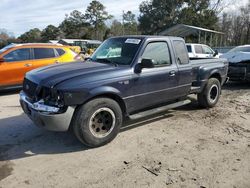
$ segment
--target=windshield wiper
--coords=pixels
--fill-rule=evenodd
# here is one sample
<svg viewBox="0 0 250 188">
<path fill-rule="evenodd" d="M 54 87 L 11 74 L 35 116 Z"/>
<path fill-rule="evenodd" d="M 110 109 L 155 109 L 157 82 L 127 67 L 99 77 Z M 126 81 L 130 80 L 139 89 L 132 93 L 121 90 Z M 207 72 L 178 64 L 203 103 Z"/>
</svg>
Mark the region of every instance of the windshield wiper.
<svg viewBox="0 0 250 188">
<path fill-rule="evenodd" d="M 117 67 L 119 65 L 117 63 L 108 59 L 104 59 L 100 58 L 98 60 L 98 57 L 95 61 L 102 63 L 109 64 L 111 64 Z"/>
</svg>

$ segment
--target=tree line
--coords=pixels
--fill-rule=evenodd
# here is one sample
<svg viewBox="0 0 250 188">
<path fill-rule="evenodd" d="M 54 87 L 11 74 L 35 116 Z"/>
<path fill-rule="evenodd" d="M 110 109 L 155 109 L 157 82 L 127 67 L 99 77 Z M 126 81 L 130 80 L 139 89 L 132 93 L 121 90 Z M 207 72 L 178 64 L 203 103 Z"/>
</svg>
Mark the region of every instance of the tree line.
<svg viewBox="0 0 250 188">
<path fill-rule="evenodd" d="M 220 21 L 220 29 L 225 32 L 224 39 L 224 45 L 232 46 L 246 44 L 250 44 L 250 0 L 249 0 L 248 4 L 244 7 L 240 7 L 240 9 L 238 12 L 234 12 L 224 13 Z"/>
<path fill-rule="evenodd" d="M 123 35 L 150 34 L 157 34 L 165 29 L 174 25 L 180 23 L 217 30 L 225 32 L 224 39 L 224 45 L 238 45 L 250 43 L 250 0 L 247 5 L 234 12 L 222 13 L 223 9 L 225 5 L 223 0 L 147 0 L 142 2 L 139 6 L 140 13 L 138 18 L 133 12 L 129 11 L 122 12 L 122 20 L 115 19 L 114 16 L 108 13 L 105 6 L 101 2 L 94 0 L 87 6 L 85 12 L 82 12 L 75 10 L 65 16 L 64 20 L 60 23 L 58 27 L 53 25 L 49 25 L 42 30 L 35 28 L 24 33 L 17 38 L 15 38 L 6 32 L 6 30 L 0 30 L 0 47 L 13 42 L 21 43 L 36 42 L 47 42 L 50 40 L 58 40 L 64 38 L 92 39 L 103 40 L 112 36 Z M 108 25 L 107 23 L 111 21 Z"/>
</svg>

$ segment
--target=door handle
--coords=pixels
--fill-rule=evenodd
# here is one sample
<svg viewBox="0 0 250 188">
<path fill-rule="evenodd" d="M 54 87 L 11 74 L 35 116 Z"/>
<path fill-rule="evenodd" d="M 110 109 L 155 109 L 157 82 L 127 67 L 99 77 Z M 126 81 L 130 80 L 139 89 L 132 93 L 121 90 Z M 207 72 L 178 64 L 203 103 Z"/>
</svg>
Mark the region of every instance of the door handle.
<svg viewBox="0 0 250 188">
<path fill-rule="evenodd" d="M 25 67 L 29 67 L 33 65 L 29 63 L 24 65 Z"/>
<path fill-rule="evenodd" d="M 169 72 L 170 77 L 171 76 L 175 76 L 175 73 L 177 73 L 173 70 Z"/>
<path fill-rule="evenodd" d="M 60 62 L 57 60 L 56 59 L 55 64 L 58 64 Z"/>
</svg>

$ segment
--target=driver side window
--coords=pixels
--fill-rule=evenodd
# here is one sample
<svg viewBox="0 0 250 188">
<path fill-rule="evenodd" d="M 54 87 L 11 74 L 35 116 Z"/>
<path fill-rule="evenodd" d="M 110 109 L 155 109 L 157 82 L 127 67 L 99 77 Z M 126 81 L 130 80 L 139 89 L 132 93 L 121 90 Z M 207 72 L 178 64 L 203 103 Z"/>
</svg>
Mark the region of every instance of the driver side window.
<svg viewBox="0 0 250 188">
<path fill-rule="evenodd" d="M 152 59 L 155 67 L 159 67 L 164 66 L 171 65 L 171 60 L 168 46 L 166 42 L 152 42 L 147 45 L 143 53 L 142 58 L 143 59 Z"/>
</svg>

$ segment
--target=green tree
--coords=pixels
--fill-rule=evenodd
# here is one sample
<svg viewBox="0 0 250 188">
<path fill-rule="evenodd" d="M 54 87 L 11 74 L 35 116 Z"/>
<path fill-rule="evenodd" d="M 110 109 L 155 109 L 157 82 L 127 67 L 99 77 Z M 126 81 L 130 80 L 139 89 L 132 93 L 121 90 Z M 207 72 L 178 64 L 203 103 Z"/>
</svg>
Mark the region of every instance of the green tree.
<svg viewBox="0 0 250 188">
<path fill-rule="evenodd" d="M 250 0 L 246 6 L 239 7 L 238 14 L 235 14 L 235 11 L 224 13 L 219 23 L 221 30 L 225 32 L 223 41 L 225 46 L 226 45 L 235 46 L 239 45 L 248 44 L 250 43 Z"/>
<path fill-rule="evenodd" d="M 216 24 L 218 20 L 218 8 L 220 1 L 217 1 L 217 4 L 212 6 L 211 0 L 179 0 L 175 1 L 171 0 L 153 0 L 149 1 L 144 1 L 140 6 L 140 10 L 141 14 L 139 18 L 140 28 L 144 34 L 157 34 L 165 29 L 174 25 L 180 23 L 202 27 L 213 29 L 216 29 Z"/>
<path fill-rule="evenodd" d="M 122 23 L 117 20 L 113 20 L 113 21 L 110 27 L 110 30 L 108 30 L 109 34 L 108 36 L 116 36 L 123 35 L 123 27 Z"/>
<path fill-rule="evenodd" d="M 126 14 L 124 11 L 123 16 L 123 20 L 128 23 L 132 23 L 136 22 L 135 16 L 136 15 L 131 12 L 132 11 L 127 11 Z"/>
<path fill-rule="evenodd" d="M 210 0 L 186 0 L 185 2 L 185 6 L 181 11 L 179 15 L 178 21 L 176 22 L 181 23 L 182 23 L 190 25 L 212 29 L 217 29 L 217 25 L 216 24 L 218 21 L 217 13 L 216 10 L 211 8 L 210 5 Z"/>
<path fill-rule="evenodd" d="M 127 13 L 123 13 L 123 20 L 124 34 L 131 35 L 139 33 L 137 31 L 137 23 L 135 18 L 135 14 L 134 14 L 130 11 L 125 12 Z"/>
<path fill-rule="evenodd" d="M 87 22 L 84 16 L 80 11 L 74 10 L 74 11 L 69 14 L 71 15 L 66 15 L 66 16 L 63 22 L 59 25 L 59 29 L 60 29 L 62 33 L 59 35 L 63 35 L 60 37 L 71 38 L 85 38 L 88 36 L 88 32 L 90 24 L 88 23 Z"/>
<path fill-rule="evenodd" d="M 5 29 L 0 29 L 0 41 L 5 41 L 9 39 L 10 37 L 10 36 L 7 30 Z"/>
<path fill-rule="evenodd" d="M 169 0 L 151 0 L 149 1 L 145 1 L 140 4 L 139 9 L 141 14 L 140 15 L 138 19 L 140 29 L 143 34 L 156 34 L 162 31 L 166 28 L 172 26 L 176 24 L 178 20 L 178 16 L 180 13 L 184 0 L 175 0 L 177 1 Z"/>
<path fill-rule="evenodd" d="M 52 25 L 48 25 L 42 32 L 41 34 L 42 40 L 42 41 L 47 42 L 50 40 L 54 40 L 58 38 L 60 34 L 60 29 Z"/>
<path fill-rule="evenodd" d="M 35 29 L 32 29 L 27 32 L 26 32 L 17 38 L 19 39 L 22 40 L 20 41 L 26 43 L 41 42 L 41 31 L 37 28 L 33 28 Z"/>
<path fill-rule="evenodd" d="M 95 38 L 97 39 L 101 39 L 102 41 L 105 31 L 106 31 L 106 27 L 105 22 L 106 21 L 112 18 L 113 16 L 108 14 L 108 12 L 104 9 L 106 9 L 104 5 L 99 2 L 100 1 L 93 0 L 89 5 L 86 10 L 85 15 L 86 20 L 94 27 L 95 33 Z"/>
<path fill-rule="evenodd" d="M 9 44 L 14 42 L 18 42 L 17 41 L 12 33 L 9 32 L 5 29 L 1 29 L 0 27 L 0 49 Z"/>
</svg>

